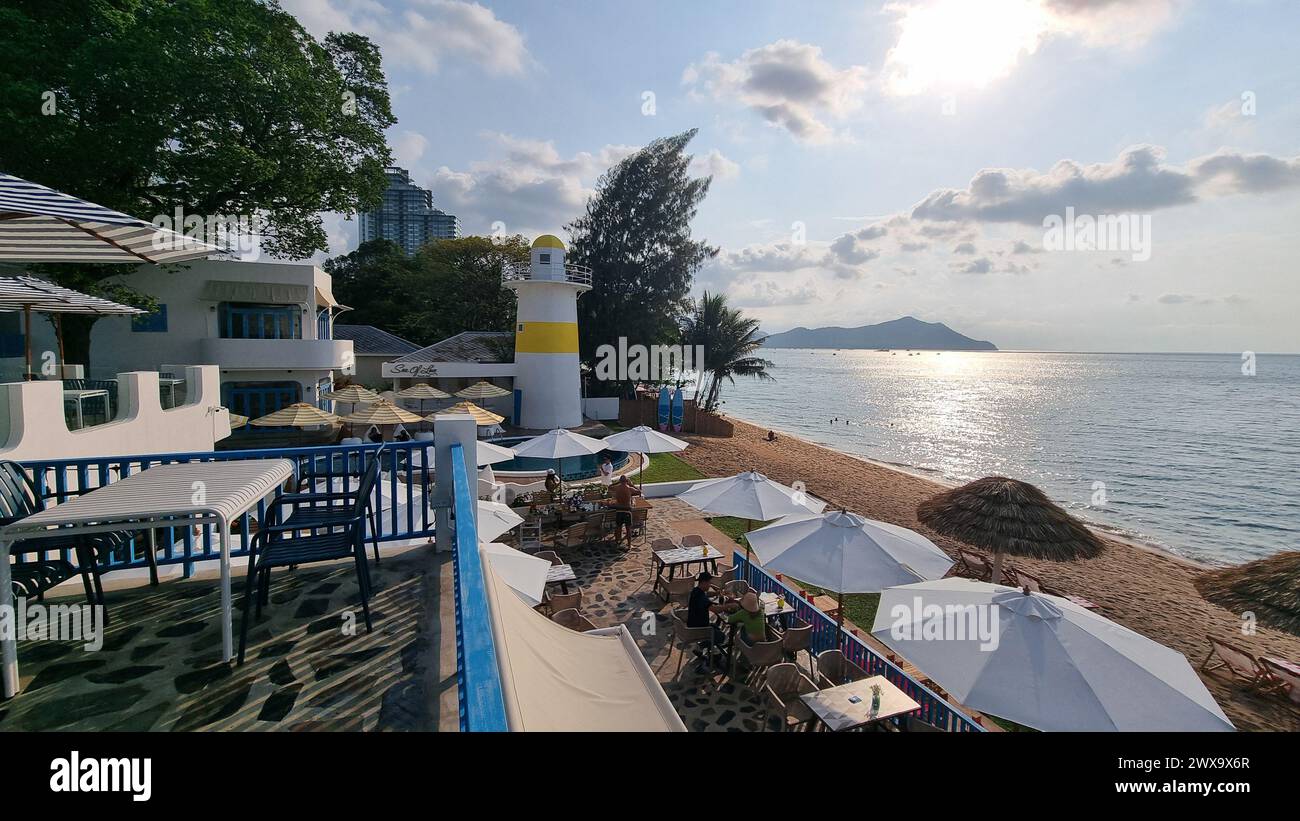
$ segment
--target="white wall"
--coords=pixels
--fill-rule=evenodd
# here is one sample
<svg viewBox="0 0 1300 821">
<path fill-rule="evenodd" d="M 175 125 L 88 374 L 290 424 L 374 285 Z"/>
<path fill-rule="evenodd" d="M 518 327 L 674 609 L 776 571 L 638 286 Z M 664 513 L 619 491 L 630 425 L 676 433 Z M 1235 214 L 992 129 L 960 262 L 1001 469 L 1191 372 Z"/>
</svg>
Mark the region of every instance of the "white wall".
<svg viewBox="0 0 1300 821">
<path fill-rule="evenodd" d="M 276 361 L 274 346 L 292 347 L 292 340 L 220 340 L 218 303 L 204 297 L 205 282 L 216 280 L 293 286 L 303 295 L 302 340 L 317 340 L 316 310 L 317 292 L 329 294 L 330 276 L 313 265 L 242 262 L 225 260 L 203 260 L 186 263 L 172 272 L 158 266 L 141 265 L 131 273 L 115 278 L 137 291 L 148 294 L 167 307 L 167 332 L 134 332 L 129 317 L 105 317 L 98 320 L 92 329 L 90 378 L 105 379 L 124 371 L 155 370 L 165 363 L 210 364 L 227 367 L 247 367 L 264 361 L 268 367 L 296 366 L 312 372 L 302 376 L 306 382 L 329 375 L 328 359 L 340 357 L 340 350 L 351 351 L 351 341 L 301 345 L 293 363 Z M 220 343 L 268 342 L 266 357 L 227 362 L 215 359 Z M 33 358 L 38 362 L 42 351 L 57 350 L 53 329 L 43 318 L 33 320 Z"/>
<path fill-rule="evenodd" d="M 582 399 L 583 415 L 587 418 L 597 420 L 617 420 L 619 416 L 619 397 L 596 397 L 594 398 L 586 398 Z"/>
<path fill-rule="evenodd" d="M 0 415 L 7 418 L 7 438 L 0 450 L 0 459 L 23 460 L 96 457 L 178 452 L 212 451 L 215 442 L 230 435 L 228 411 L 220 406 L 219 375 L 215 366 L 192 366 L 185 369 L 187 404 L 166 410 L 161 407 L 157 373 L 151 371 L 118 373 L 118 413 L 115 421 L 70 432 L 65 421 L 61 381 L 52 380 L 0 384 Z"/>
</svg>

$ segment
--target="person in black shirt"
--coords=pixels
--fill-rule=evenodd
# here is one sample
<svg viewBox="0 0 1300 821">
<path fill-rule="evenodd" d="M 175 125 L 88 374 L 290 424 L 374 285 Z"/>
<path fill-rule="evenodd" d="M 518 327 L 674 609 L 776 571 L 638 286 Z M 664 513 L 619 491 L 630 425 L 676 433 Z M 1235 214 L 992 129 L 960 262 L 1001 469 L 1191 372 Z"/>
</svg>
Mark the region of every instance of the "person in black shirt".
<svg viewBox="0 0 1300 821">
<path fill-rule="evenodd" d="M 697 577 L 697 584 L 692 590 L 688 600 L 687 627 L 703 627 L 711 625 L 711 617 L 713 613 L 722 612 L 722 606 L 713 603 L 709 595 L 710 584 L 712 580 L 711 574 L 703 570 Z M 723 649 L 726 642 L 726 634 L 713 624 L 713 647 Z M 701 666 L 707 663 L 703 657 L 707 646 L 702 644 L 693 651 L 696 656 L 701 657 Z"/>
</svg>

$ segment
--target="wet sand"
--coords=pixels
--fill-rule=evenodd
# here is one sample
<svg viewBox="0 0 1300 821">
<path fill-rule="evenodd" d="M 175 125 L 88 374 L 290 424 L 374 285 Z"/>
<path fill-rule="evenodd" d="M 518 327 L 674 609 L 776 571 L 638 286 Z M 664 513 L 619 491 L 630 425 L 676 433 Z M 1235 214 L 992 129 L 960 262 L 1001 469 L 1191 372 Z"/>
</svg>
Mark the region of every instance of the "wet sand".
<svg viewBox="0 0 1300 821">
<path fill-rule="evenodd" d="M 1200 565 L 1156 549 L 1119 540 L 1100 532 L 1108 548 L 1098 559 L 1069 563 L 1046 562 L 1014 558 L 1011 562 L 1042 579 L 1045 586 L 1098 603 L 1101 614 L 1186 655 L 1197 672 L 1209 649 L 1207 634 L 1236 644 L 1258 655 L 1270 655 L 1300 661 L 1300 637 L 1261 627 L 1253 636 L 1242 635 L 1240 616 L 1203 600 L 1191 582 L 1203 569 Z M 778 441 L 766 442 L 767 430 L 730 418 L 737 428 L 732 439 L 685 436 L 693 445 L 679 456 L 709 476 L 725 476 L 753 468 L 786 485 L 801 479 L 811 494 L 868 517 L 916 529 L 955 557 L 958 543 L 927 529 L 915 519 L 916 504 L 944 488 L 938 483 L 838 452 L 778 431 Z M 1258 697 L 1218 674 L 1199 674 L 1238 730 L 1300 730 L 1300 711 L 1280 697 Z"/>
</svg>

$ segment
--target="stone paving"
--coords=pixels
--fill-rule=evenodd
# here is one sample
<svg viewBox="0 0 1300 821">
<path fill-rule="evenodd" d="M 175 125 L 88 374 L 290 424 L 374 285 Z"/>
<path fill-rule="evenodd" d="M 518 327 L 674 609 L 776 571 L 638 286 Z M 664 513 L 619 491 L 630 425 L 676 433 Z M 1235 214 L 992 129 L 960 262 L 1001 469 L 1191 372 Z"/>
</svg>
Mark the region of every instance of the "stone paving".
<svg viewBox="0 0 1300 821">
<path fill-rule="evenodd" d="M 371 571 L 375 589 L 371 603 L 374 632 L 368 635 L 361 617 L 354 568 L 350 563 L 309 567 L 273 574 L 269 608 L 250 626 L 247 662 L 243 667 L 221 661 L 220 594 L 216 580 L 178 582 L 107 593 L 110 621 L 101 651 L 88 653 L 79 642 L 25 641 L 18 646 L 23 693 L 0 705 L 0 730 L 434 730 L 442 719 L 438 705 L 447 667 L 438 619 L 441 577 L 450 575 L 450 563 L 429 546 L 390 556 Z M 236 571 L 235 607 L 242 601 L 243 574 Z"/>
<path fill-rule="evenodd" d="M 654 499 L 646 536 L 636 539 L 630 552 L 624 544 L 601 543 L 575 549 L 557 551 L 573 568 L 583 591 L 583 612 L 600 628 L 624 623 L 634 638 L 690 731 L 754 731 L 779 727 L 779 719 L 767 715 L 753 689 L 720 673 L 712 676 L 698 672 L 694 659 L 688 655 L 677 674 L 678 650 L 672 647 L 671 607 L 652 591 L 651 540 L 658 538 L 679 539 L 680 532 L 672 523 L 701 519 L 701 512 L 675 499 Z M 724 565 L 729 564 L 734 544 L 716 545 L 725 555 Z M 800 665 L 806 669 L 808 661 L 803 657 Z"/>
</svg>

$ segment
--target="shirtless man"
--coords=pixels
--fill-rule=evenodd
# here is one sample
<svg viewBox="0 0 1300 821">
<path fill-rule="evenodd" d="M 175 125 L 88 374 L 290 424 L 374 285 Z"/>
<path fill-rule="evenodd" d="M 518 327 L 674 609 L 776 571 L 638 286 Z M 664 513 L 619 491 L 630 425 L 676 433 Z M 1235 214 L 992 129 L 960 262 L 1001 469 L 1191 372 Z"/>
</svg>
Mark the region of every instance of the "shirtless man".
<svg viewBox="0 0 1300 821">
<path fill-rule="evenodd" d="M 632 497 L 642 495 L 640 490 L 633 486 L 625 474 L 612 486 L 611 493 L 613 500 L 613 506 L 616 510 L 615 539 L 615 545 L 619 540 L 620 533 L 625 526 L 628 549 L 632 548 Z"/>
</svg>

